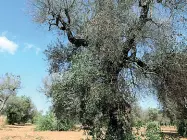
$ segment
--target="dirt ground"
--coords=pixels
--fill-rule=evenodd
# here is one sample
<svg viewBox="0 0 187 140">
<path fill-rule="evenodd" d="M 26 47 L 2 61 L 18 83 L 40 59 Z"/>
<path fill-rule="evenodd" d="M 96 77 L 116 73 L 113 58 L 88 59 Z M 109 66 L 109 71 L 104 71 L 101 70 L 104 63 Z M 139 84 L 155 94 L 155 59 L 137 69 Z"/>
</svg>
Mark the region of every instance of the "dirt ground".
<svg viewBox="0 0 187 140">
<path fill-rule="evenodd" d="M 77 131 L 59 132 L 54 132 L 48 131 L 42 132 L 34 131 L 34 126 L 15 126 L 7 125 L 2 128 L 0 128 L 0 140 L 79 140 L 87 138 L 85 137 L 87 136 L 83 135 L 83 131 Z"/>
<path fill-rule="evenodd" d="M 84 131 L 77 131 L 59 132 L 53 132 L 49 131 L 39 132 L 34 130 L 35 126 L 19 126 L 5 125 L 5 118 L 1 117 L 0 118 L 0 140 L 82 140 L 86 139 L 86 135 L 84 135 Z"/>
<path fill-rule="evenodd" d="M 56 132 L 46 131 L 42 132 L 34 131 L 35 126 L 31 125 L 32 126 L 20 126 L 4 125 L 5 119 L 5 118 L 0 117 L 0 140 L 85 140 L 86 138 L 86 136 L 83 131 L 76 131 L 60 132 Z M 170 127 L 166 126 L 161 128 L 162 132 L 168 133 L 171 134 L 176 134 L 176 128 L 174 127 Z M 139 132 L 141 133 L 145 133 L 145 131 L 143 127 Z M 187 140 L 187 139 L 183 138 L 180 138 L 180 140 Z"/>
<path fill-rule="evenodd" d="M 83 140 L 87 138 L 85 137 L 87 136 L 83 135 L 83 131 L 77 131 L 59 132 L 54 132 L 48 131 L 42 132 L 34 131 L 34 126 L 16 126 L 6 125 L 0 128 L 0 140 Z M 164 127 L 161 129 L 165 132 L 175 133 L 176 131 L 177 130 L 173 127 Z M 187 140 L 187 139 L 182 138 L 179 140 Z"/>
</svg>

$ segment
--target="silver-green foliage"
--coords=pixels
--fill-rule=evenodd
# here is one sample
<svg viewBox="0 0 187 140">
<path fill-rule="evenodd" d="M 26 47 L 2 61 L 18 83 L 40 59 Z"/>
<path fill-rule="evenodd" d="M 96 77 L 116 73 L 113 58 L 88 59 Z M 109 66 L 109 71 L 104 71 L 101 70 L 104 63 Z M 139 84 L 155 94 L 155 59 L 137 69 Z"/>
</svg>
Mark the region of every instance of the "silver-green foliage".
<svg viewBox="0 0 187 140">
<path fill-rule="evenodd" d="M 131 134 L 131 118 L 130 120 L 131 105 L 137 94 L 133 94 L 130 89 L 132 85 L 139 86 L 141 80 L 154 82 L 153 79 L 160 81 L 164 77 L 158 69 L 168 52 L 173 51 L 178 44 L 176 40 L 178 37 L 176 25 L 186 25 L 176 19 L 183 16 L 185 14 L 187 2 L 183 1 L 167 0 L 163 1 L 149 0 L 69 0 L 33 0 L 35 19 L 41 23 L 47 23 L 49 26 L 49 30 L 56 29 L 61 33 L 64 33 L 70 43 L 66 46 L 56 44 L 57 48 L 52 46 L 46 51 L 46 55 L 51 67 L 50 72 L 51 76 L 50 85 L 46 93 L 52 99 L 53 107 L 57 119 L 62 120 L 66 118 L 73 119 L 78 119 L 84 125 L 89 125 L 94 139 L 120 139 L 118 140 L 128 139 L 126 136 Z M 126 73 L 127 77 L 124 76 Z"/>
<path fill-rule="evenodd" d="M 6 117 L 7 115 L 7 121 L 9 124 L 20 123 L 18 124 L 23 123 L 27 123 L 28 121 L 33 122 L 33 119 L 37 112 L 36 108 L 29 97 L 23 96 L 20 97 L 16 96 L 11 96 L 6 103 L 5 112 Z"/>
<path fill-rule="evenodd" d="M 0 77 L 0 113 L 2 112 L 4 108 L 6 103 L 10 96 L 15 95 L 16 95 L 18 89 L 20 89 L 21 83 L 21 81 L 20 76 L 18 76 L 10 74 L 9 75 L 8 73 Z"/>
<path fill-rule="evenodd" d="M 149 122 L 148 124 L 147 122 L 146 131 L 146 140 L 161 140 L 161 134 L 160 125 L 159 127 L 158 123 L 154 122 Z"/>
<path fill-rule="evenodd" d="M 57 125 L 57 121 L 53 113 L 48 113 L 45 115 L 41 115 L 41 114 L 37 116 L 37 117 L 35 121 L 36 126 L 36 130 L 43 131 L 51 131 L 56 130 Z"/>
</svg>

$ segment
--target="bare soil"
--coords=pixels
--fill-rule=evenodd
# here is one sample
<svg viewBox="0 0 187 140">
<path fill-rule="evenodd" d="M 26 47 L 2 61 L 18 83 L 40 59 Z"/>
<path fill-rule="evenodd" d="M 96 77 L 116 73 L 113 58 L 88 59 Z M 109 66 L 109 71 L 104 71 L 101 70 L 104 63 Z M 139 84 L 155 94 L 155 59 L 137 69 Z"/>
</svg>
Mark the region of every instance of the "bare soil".
<svg viewBox="0 0 187 140">
<path fill-rule="evenodd" d="M 6 125 L 0 129 L 0 140 L 79 140 L 87 138 L 85 137 L 87 136 L 83 135 L 83 131 L 74 131 L 60 132 L 56 132 L 46 131 L 42 132 L 34 131 L 34 126 L 16 126 Z"/>
<path fill-rule="evenodd" d="M 55 132 L 47 131 L 42 132 L 36 131 L 34 130 L 35 126 L 34 125 L 26 126 L 19 126 L 5 125 L 5 118 L 1 117 L 0 118 L 0 140 L 84 140 L 86 139 L 86 135 L 84 135 L 84 131 L 75 131 L 59 132 L 53 131 Z M 174 127 L 164 126 L 161 128 L 162 132 L 175 135 L 176 133 L 177 135 L 176 128 Z M 142 134 L 145 133 L 145 128 L 143 128 L 138 132 Z M 187 140 L 186 138 L 180 138 L 180 140 Z"/>
<path fill-rule="evenodd" d="M 55 132 L 49 131 L 45 131 L 41 132 L 37 131 L 34 130 L 35 126 L 33 125 L 23 126 L 9 125 L 5 125 L 5 120 L 7 120 L 3 117 L 0 117 L 0 140 L 82 140 L 86 139 L 86 135 L 84 135 L 84 131 L 73 131 L 61 132 L 53 131 Z"/>
</svg>

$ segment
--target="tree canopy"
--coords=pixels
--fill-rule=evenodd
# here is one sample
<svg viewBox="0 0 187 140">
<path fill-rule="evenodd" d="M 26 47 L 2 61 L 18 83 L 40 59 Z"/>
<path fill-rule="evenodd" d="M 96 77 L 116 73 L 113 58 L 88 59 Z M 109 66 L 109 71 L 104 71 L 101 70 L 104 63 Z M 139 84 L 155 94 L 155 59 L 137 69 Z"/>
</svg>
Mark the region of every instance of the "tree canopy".
<svg viewBox="0 0 187 140">
<path fill-rule="evenodd" d="M 90 126 L 93 138 L 98 139 L 116 140 L 132 139 L 131 134 L 131 106 L 137 96 L 137 90 L 132 90 L 132 88 L 137 88 L 141 86 L 153 86 L 157 91 L 158 98 L 162 103 L 165 108 L 167 93 L 171 95 L 167 100 L 173 99 L 172 94 L 176 92 L 174 77 L 180 79 L 180 74 L 174 72 L 176 69 L 180 71 L 185 70 L 184 65 L 180 60 L 180 56 L 184 61 L 182 51 L 186 56 L 185 41 L 185 37 L 182 30 L 186 29 L 186 14 L 187 2 L 184 0 L 91 0 L 33 0 L 32 14 L 34 14 L 34 18 L 37 22 L 48 25 L 50 30 L 57 30 L 60 34 L 64 33 L 64 37 L 70 42 L 64 45 L 61 40 L 54 44 L 50 44 L 45 52 L 50 65 L 49 70 L 51 77 L 46 93 L 52 100 L 54 112 L 55 111 L 58 119 L 62 117 L 69 118 L 72 116 L 79 119 L 82 124 Z M 173 55 L 178 56 L 176 59 Z M 175 66 L 171 65 L 175 62 Z"/>
<path fill-rule="evenodd" d="M 6 102 L 11 95 L 15 95 L 16 94 L 18 89 L 20 89 L 21 83 L 20 77 L 18 76 L 17 76 L 10 74 L 6 73 L 8 74 L 3 75 L 5 76 L 0 77 L 0 113 L 2 112 L 6 103 Z"/>
<path fill-rule="evenodd" d="M 35 116 L 37 112 L 36 108 L 29 97 L 24 96 L 18 97 L 20 96 L 11 96 L 7 102 L 6 105 L 5 109 L 5 113 L 7 117 L 7 121 L 9 124 L 20 123 L 18 124 L 22 123 L 25 123 L 29 121 L 32 122 L 34 117 Z"/>
</svg>

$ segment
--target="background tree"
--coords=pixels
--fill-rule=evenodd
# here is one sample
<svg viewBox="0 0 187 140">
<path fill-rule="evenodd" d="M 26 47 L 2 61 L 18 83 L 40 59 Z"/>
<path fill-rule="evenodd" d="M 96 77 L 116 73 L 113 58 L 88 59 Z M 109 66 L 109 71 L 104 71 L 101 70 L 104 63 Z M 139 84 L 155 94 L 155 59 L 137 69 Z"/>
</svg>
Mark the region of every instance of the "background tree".
<svg viewBox="0 0 187 140">
<path fill-rule="evenodd" d="M 149 108 L 148 112 L 149 120 L 152 121 L 157 121 L 158 119 L 158 110 L 155 108 Z"/>
<path fill-rule="evenodd" d="M 147 111 L 144 111 L 138 103 L 134 103 L 132 106 L 132 113 L 131 111 L 133 119 L 133 124 L 134 124 L 138 121 L 142 121 L 142 123 L 143 123 L 146 117 L 145 118 L 146 112 Z"/>
<path fill-rule="evenodd" d="M 29 122 L 27 121 L 33 122 L 34 116 L 35 116 L 37 112 L 36 108 L 33 103 L 32 103 L 30 98 L 25 96 L 17 97 L 19 96 L 11 96 L 7 102 L 6 104 L 5 113 L 6 114 L 8 123 L 10 124 L 19 123 L 17 124 L 24 123 Z"/>
<path fill-rule="evenodd" d="M 187 58 L 186 51 L 186 47 L 184 46 L 180 48 L 180 52 L 179 50 L 177 50 L 170 52 L 163 56 L 165 60 L 164 62 L 159 62 L 160 64 L 157 69 L 159 72 L 162 78 L 156 79 L 157 82 L 154 83 L 155 88 L 157 88 L 158 93 L 158 100 L 160 101 L 164 111 L 171 120 L 172 124 L 177 121 L 181 124 L 187 124 L 185 123 L 187 112 L 186 103 L 186 95 L 187 87 L 186 89 L 187 81 L 186 73 L 187 71 L 186 62 Z M 183 136 L 183 131 L 182 134 Z"/>
<path fill-rule="evenodd" d="M 19 76 L 17 76 L 10 74 L 5 74 L 4 76 L 0 77 L 0 112 L 1 114 L 3 110 L 6 103 L 10 96 L 14 95 L 16 94 L 18 89 L 20 89 L 20 87 L 21 81 Z"/>
<path fill-rule="evenodd" d="M 33 9 L 35 20 L 41 23 L 47 23 L 49 26 L 49 30 L 56 29 L 60 32 L 64 33 L 70 43 L 68 46 L 64 46 L 61 41 L 56 44 L 52 45 L 47 49 L 46 53 L 50 66 L 49 70 L 52 75 L 52 82 L 47 95 L 52 98 L 52 101 L 57 117 L 61 114 L 66 117 L 74 114 L 79 117 L 82 124 L 90 126 L 92 134 L 95 139 L 104 139 L 111 140 L 116 139 L 121 140 L 128 139 L 131 134 L 131 106 L 136 95 L 130 89 L 129 80 L 134 86 L 138 85 L 140 81 L 145 78 L 150 80 L 164 78 L 158 69 L 164 60 L 162 56 L 167 54 L 167 52 L 172 50 L 178 45 L 176 40 L 178 36 L 176 25 L 185 25 L 186 21 L 181 22 L 180 18 L 185 19 L 185 15 L 187 2 L 182 0 L 178 1 L 174 0 L 157 1 L 153 0 L 126 0 L 128 1 L 104 0 L 83 1 L 81 0 L 33 0 Z M 63 108 L 66 114 L 59 110 Z"/>
</svg>

